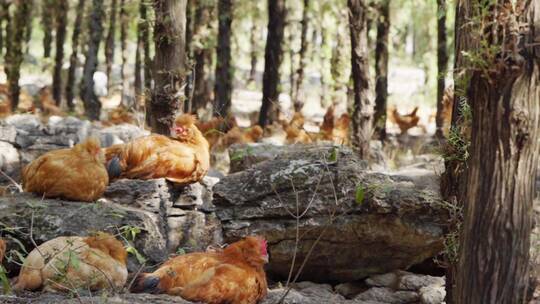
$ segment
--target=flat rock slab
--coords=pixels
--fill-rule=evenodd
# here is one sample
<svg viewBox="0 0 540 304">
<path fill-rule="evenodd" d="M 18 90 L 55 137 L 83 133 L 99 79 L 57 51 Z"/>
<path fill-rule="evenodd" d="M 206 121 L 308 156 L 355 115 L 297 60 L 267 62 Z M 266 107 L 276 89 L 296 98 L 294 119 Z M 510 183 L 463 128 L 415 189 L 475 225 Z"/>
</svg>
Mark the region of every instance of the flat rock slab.
<svg viewBox="0 0 540 304">
<path fill-rule="evenodd" d="M 300 276 L 301 280 L 320 282 L 336 281 L 341 282 L 355 281 L 371 275 L 407 268 L 439 253 L 443 248 L 443 231 L 449 216 L 446 204 L 439 199 L 438 189 L 431 189 L 424 184 L 418 186 L 413 179 L 367 171 L 365 162 L 356 158 L 349 149 L 332 147 L 316 147 L 259 163 L 246 170 L 225 177 L 214 188 L 214 203 L 217 215 L 222 222 L 225 241 L 230 242 L 251 234 L 265 235 L 269 243 L 270 261 L 267 271 L 279 278 L 286 278 L 296 250 L 295 272 L 311 251 L 310 256 Z M 300 238 L 297 245 L 296 240 L 297 231 Z"/>
</svg>

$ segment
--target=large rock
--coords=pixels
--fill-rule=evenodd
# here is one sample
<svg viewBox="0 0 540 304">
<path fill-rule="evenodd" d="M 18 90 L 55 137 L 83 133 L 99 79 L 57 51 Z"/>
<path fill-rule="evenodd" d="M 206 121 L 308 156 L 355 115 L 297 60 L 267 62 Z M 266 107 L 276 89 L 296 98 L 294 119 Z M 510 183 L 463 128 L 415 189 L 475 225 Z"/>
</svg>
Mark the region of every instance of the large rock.
<svg viewBox="0 0 540 304">
<path fill-rule="evenodd" d="M 335 145 L 329 142 L 323 142 L 315 144 L 295 144 L 283 146 L 267 143 L 237 144 L 229 147 L 230 169 L 229 173 L 233 173 L 242 171 L 264 161 L 286 157 L 292 159 L 297 158 L 307 151 L 326 151 L 334 147 L 338 148 L 342 145 Z M 380 166 L 386 166 L 387 160 L 383 150 L 381 141 L 370 141 L 371 151 L 370 157 L 372 162 L 376 163 Z"/>
<path fill-rule="evenodd" d="M 358 159 L 347 148 L 316 147 L 259 163 L 244 171 L 229 175 L 214 187 L 214 202 L 217 214 L 222 222 L 225 241 L 231 242 L 250 234 L 262 234 L 268 239 L 270 256 L 269 273 L 279 278 L 288 276 L 294 252 L 297 247 L 296 271 L 311 251 L 310 256 L 300 276 L 301 279 L 321 282 L 336 281 L 345 282 L 357 280 L 373 274 L 384 273 L 397 269 L 405 269 L 439 253 L 443 248 L 443 229 L 448 217 L 448 213 L 439 197 L 438 190 L 416 185 L 413 180 L 367 171 L 365 162 Z M 295 240 L 298 226 L 300 238 L 297 246 Z M 319 240 L 315 248 L 310 249 Z M 298 222 L 294 216 L 298 214 Z"/>
<path fill-rule="evenodd" d="M 154 180 L 120 180 L 111 184 L 102 198 L 96 203 L 88 203 L 65 201 L 54 199 L 43 199 L 32 194 L 26 193 L 0 197 L 0 221 L 4 234 L 8 234 L 10 249 L 16 249 L 18 239 L 28 252 L 34 248 L 32 239 L 38 244 L 59 236 L 70 235 L 87 235 L 93 232 L 104 230 L 116 234 L 140 229 L 140 233 L 131 244 L 147 261 L 147 265 L 155 265 L 167 259 L 168 255 L 179 251 L 188 252 L 205 250 L 208 246 L 222 243 L 220 223 L 213 213 L 204 211 L 202 207 L 212 203 L 201 203 L 201 207 L 177 205 L 177 200 L 188 195 L 195 201 L 207 201 L 211 196 L 211 190 L 206 186 L 200 186 L 196 192 L 191 191 L 197 186 L 177 188 L 162 178 Z M 132 257 L 128 264 L 128 269 L 133 272 L 138 271 L 140 266 Z"/>
</svg>

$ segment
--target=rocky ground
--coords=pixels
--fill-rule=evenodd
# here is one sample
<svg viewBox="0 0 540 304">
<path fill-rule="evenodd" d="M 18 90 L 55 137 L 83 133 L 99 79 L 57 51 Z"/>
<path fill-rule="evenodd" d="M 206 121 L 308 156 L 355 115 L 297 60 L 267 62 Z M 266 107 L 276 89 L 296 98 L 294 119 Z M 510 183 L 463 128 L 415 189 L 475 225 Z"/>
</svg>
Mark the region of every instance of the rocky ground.
<svg viewBox="0 0 540 304">
<path fill-rule="evenodd" d="M 383 165 L 373 166 L 355 157 L 349 149 L 330 145 L 296 146 L 278 146 L 267 144 L 232 147 L 227 156 L 231 174 L 224 176 L 213 172 L 201 182 L 185 187 L 176 187 L 163 179 L 149 180 L 119 180 L 109 186 L 103 198 L 94 203 L 69 202 L 52 199 L 42 199 L 31 194 L 18 193 L 11 180 L 17 181 L 21 167 L 39 155 L 49 150 L 69 147 L 90 135 L 100 137 L 104 146 L 123 142 L 148 133 L 134 126 L 126 125 L 105 128 L 74 118 L 53 118 L 46 123 L 31 115 L 14 115 L 0 123 L 0 169 L 10 177 L 0 177 L 11 193 L 0 197 L 0 221 L 9 245 L 11 258 L 32 249 L 34 241 L 38 244 L 60 235 L 84 235 L 97 230 L 105 230 L 123 235 L 126 243 L 132 248 L 128 264 L 130 273 L 152 269 L 171 255 L 203 250 L 208 247 L 232 242 L 248 234 L 261 234 L 269 241 L 270 262 L 266 269 L 273 286 L 265 303 L 277 303 L 284 293 L 293 253 L 298 256 L 292 272 L 297 273 L 303 261 L 307 261 L 283 303 L 442 303 L 444 298 L 444 280 L 439 269 L 427 263 L 444 250 L 442 230 L 452 215 L 452 209 L 439 198 L 437 169 L 441 162 L 430 158 L 422 163 L 397 170 L 389 170 L 387 154 L 375 144 L 374 155 Z M 127 294 L 120 292 L 93 296 L 82 294 L 76 298 L 51 294 L 27 293 L 16 296 L 0 296 L 1 303 L 188 303 L 176 297 Z M 17 264 L 10 262 L 7 266 L 11 277 L 18 273 Z M 433 276 L 402 271 L 411 267 Z M 296 239 L 297 228 L 301 237 Z"/>
</svg>

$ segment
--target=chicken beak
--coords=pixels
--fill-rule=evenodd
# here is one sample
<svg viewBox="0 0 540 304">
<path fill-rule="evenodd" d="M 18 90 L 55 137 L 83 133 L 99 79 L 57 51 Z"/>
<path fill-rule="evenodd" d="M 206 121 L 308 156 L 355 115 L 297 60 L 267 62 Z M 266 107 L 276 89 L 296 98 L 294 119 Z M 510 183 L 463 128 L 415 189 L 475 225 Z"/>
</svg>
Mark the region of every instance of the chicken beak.
<svg viewBox="0 0 540 304">
<path fill-rule="evenodd" d="M 263 260 L 265 264 L 269 262 L 269 256 L 268 255 L 264 255 L 263 258 Z"/>
</svg>

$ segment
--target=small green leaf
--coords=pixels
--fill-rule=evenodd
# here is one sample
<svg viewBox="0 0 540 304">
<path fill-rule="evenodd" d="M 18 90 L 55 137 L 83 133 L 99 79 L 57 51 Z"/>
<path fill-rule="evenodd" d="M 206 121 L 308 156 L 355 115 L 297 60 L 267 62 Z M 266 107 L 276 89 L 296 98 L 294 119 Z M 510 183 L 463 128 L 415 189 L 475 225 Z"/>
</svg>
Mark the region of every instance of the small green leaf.
<svg viewBox="0 0 540 304">
<path fill-rule="evenodd" d="M 356 203 L 360 205 L 364 202 L 365 192 L 364 188 L 362 185 L 358 185 L 356 189 L 356 193 L 355 198 Z"/>
<path fill-rule="evenodd" d="M 186 251 L 182 248 L 178 248 L 178 251 L 177 249 L 176 254 L 181 255 L 185 255 L 186 253 Z"/>
<path fill-rule="evenodd" d="M 329 161 L 331 162 L 335 162 L 337 161 L 338 153 L 338 148 L 334 147 L 332 150 L 332 151 L 329 157 Z"/>
<path fill-rule="evenodd" d="M 2 265 L 0 265 L 0 282 L 2 285 L 4 295 L 5 294 L 9 294 L 11 291 L 10 286 L 10 282 L 6 274 L 7 273 L 5 269 L 4 269 Z"/>
<path fill-rule="evenodd" d="M 137 249 L 131 246 L 128 246 L 126 249 L 127 252 L 135 256 L 140 265 L 146 262 L 146 259 L 139 253 Z"/>
</svg>

